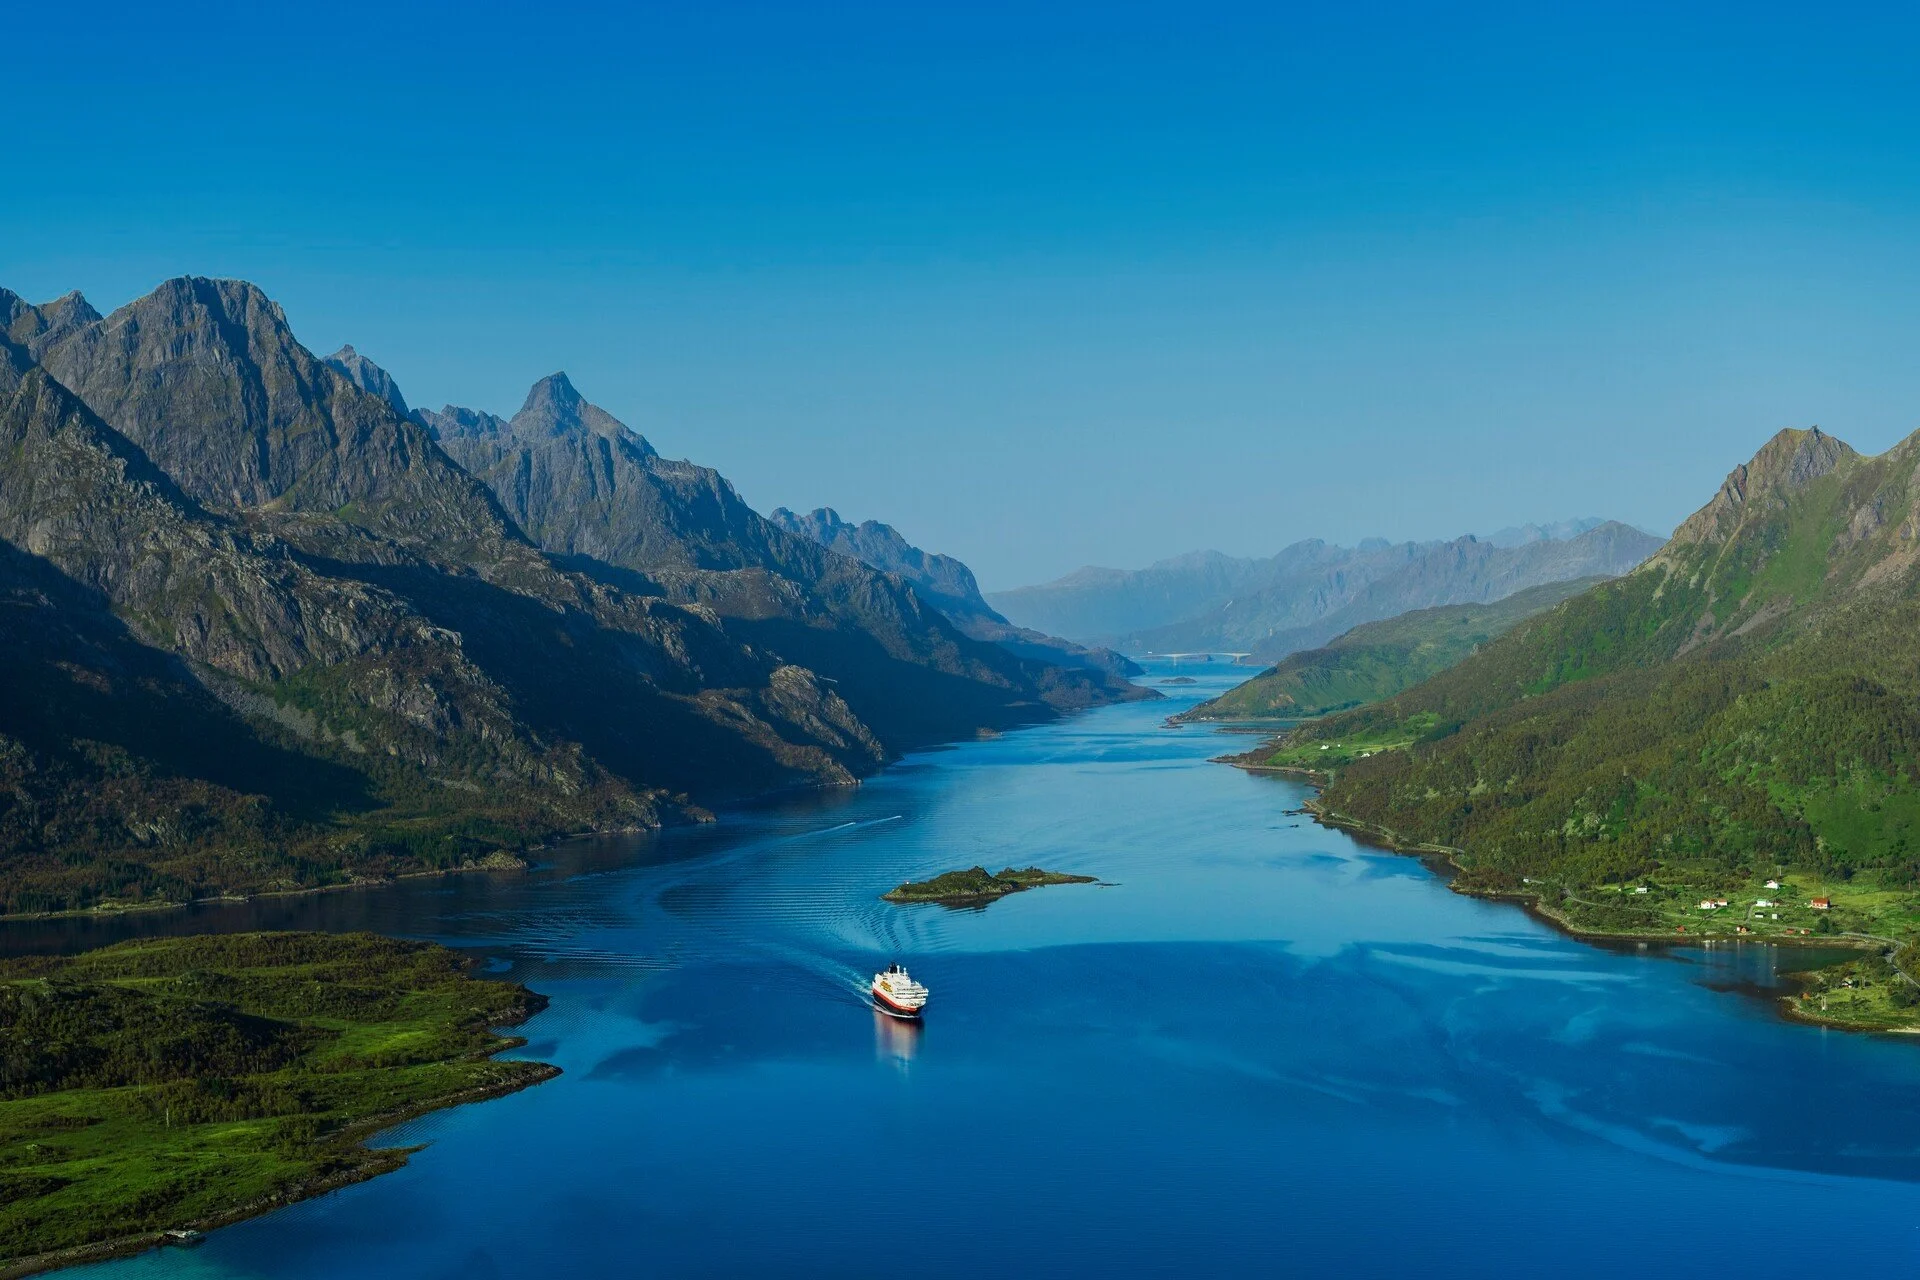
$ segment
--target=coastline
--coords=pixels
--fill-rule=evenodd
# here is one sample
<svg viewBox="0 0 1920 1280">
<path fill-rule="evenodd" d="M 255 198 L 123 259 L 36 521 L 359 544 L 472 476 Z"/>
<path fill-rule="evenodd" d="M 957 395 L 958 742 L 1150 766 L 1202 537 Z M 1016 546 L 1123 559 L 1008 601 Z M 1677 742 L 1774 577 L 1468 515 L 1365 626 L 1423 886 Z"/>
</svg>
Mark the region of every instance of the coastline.
<svg viewBox="0 0 1920 1280">
<path fill-rule="evenodd" d="M 131 1214 L 149 1225 L 117 1235 L 11 1257 L 0 1255 L 0 1280 L 7 1280 L 143 1253 L 159 1247 L 195 1245 L 206 1233 L 399 1170 L 428 1143 L 373 1146 L 380 1134 L 426 1115 L 514 1094 L 563 1075 L 559 1065 L 510 1055 L 527 1048 L 527 1037 L 509 1033 L 548 1007 L 548 998 L 521 985 L 476 978 L 474 962 L 444 949 L 362 935 L 363 942 L 390 949 L 370 959 L 391 959 L 404 970 L 408 950 L 444 953 L 450 967 L 413 976 L 426 985 L 414 986 L 404 976 L 383 991 L 404 1000 L 442 998 L 442 1006 L 409 1006 L 409 1014 L 382 1008 L 356 1022 L 332 1005 L 283 1010 L 273 1003 L 284 995 L 271 984 L 287 981 L 280 966 L 350 961 L 357 948 L 351 935 L 312 935 L 326 943 L 315 953 L 248 954 L 249 938 L 203 938 L 134 944 L 152 949 L 214 942 L 215 954 L 198 953 L 187 973 L 230 974 L 223 960 L 261 978 L 252 991 L 292 1027 L 345 1026 L 342 1037 L 367 1028 L 384 1033 L 400 1025 L 408 1036 L 466 1035 L 465 1050 L 392 1061 L 347 1056 L 306 1058 L 314 1043 L 302 1042 L 293 1060 L 270 1063 L 270 1074 L 292 1072 L 296 1094 L 312 1079 L 345 1081 L 358 1072 L 383 1073 L 370 1094 L 335 1093 L 335 1099 L 365 1095 L 375 1106 L 357 1115 L 345 1114 L 338 1128 L 299 1152 L 280 1152 L 297 1166 L 264 1187 L 235 1182 L 232 1197 L 206 1196 L 197 1213 L 185 1205 L 162 1216 L 135 1200 Z M 87 1123 L 120 1124 L 134 1116 L 122 1103 L 102 1106 L 96 1099 L 163 1088 L 180 1077 L 164 1076 L 132 1082 L 83 1082 L 20 1098 L 10 1105 L 28 1106 L 43 1099 L 71 1099 L 72 1114 L 87 1117 Z M 290 1115 L 319 1114 L 301 1093 L 293 1105 L 245 1113 L 240 1119 L 272 1124 Z M 150 1110 L 114 1149 L 117 1153 L 156 1136 L 158 1113 Z M 234 1116 L 183 1116 L 183 1140 L 193 1145 L 191 1125 L 235 1126 Z M 133 971 L 135 978 L 181 971 L 161 950 L 158 962 Z M 439 1088 L 414 1088 L 401 1074 L 424 1070 Z M 301 937 L 297 930 L 257 934 L 255 938 Z M 447 982 L 481 984 L 447 996 Z M 115 983 L 127 974 L 110 972 L 96 982 Z M 126 1215 L 124 1199 L 103 1212 Z M 244 1143 L 237 1149 L 243 1158 L 253 1153 Z M 23 1131 L 38 1133 L 30 1118 Z"/>
<path fill-rule="evenodd" d="M 98 919 L 176 911 L 196 906 L 241 905 L 262 899 L 306 896 L 385 886 L 407 880 L 433 879 L 475 873 L 525 872 L 534 866 L 524 855 L 552 846 L 540 843 L 515 852 L 499 851 L 480 861 L 452 867 L 402 872 L 389 876 L 357 878 L 338 883 L 244 893 L 217 894 L 189 900 L 102 904 L 53 912 L 0 913 L 0 924 L 73 919 Z M 620 833 L 640 829 L 626 828 L 582 833 L 572 838 Z M 6 1280 L 6 1273 L 0 1270 L 0 1280 Z"/>
<path fill-rule="evenodd" d="M 1327 809 L 1320 801 L 1319 790 L 1328 780 L 1324 772 L 1298 767 L 1250 763 L 1239 757 L 1221 756 L 1210 762 L 1229 764 L 1248 772 L 1287 775 L 1305 782 L 1316 790 L 1300 809 L 1321 825 L 1343 831 L 1390 853 L 1417 858 L 1435 872 L 1450 891 L 1468 897 L 1514 905 L 1568 937 L 1589 945 L 1628 943 L 1667 948 L 1759 945 L 1847 950 L 1867 955 L 1884 953 L 1888 941 L 1847 934 L 1728 937 L 1712 935 L 1676 935 L 1643 931 L 1607 931 L 1584 928 L 1546 903 L 1539 892 L 1479 890 L 1460 886 L 1455 874 L 1465 869 L 1460 848 L 1428 842 L 1412 841 L 1391 829 Z M 1824 1017 L 1801 1006 L 1792 994 L 1773 999 L 1777 1012 L 1788 1021 L 1859 1034 L 1920 1035 L 1920 1013 L 1908 1025 L 1868 1026 L 1839 1017 Z"/>
<path fill-rule="evenodd" d="M 379 1132 L 441 1110 L 507 1096 L 562 1075 L 561 1067 L 545 1063 L 527 1063 L 519 1076 L 466 1090 L 426 1105 L 404 1108 L 360 1121 L 340 1132 L 341 1143 L 357 1145 L 366 1155 L 362 1162 L 348 1169 L 288 1188 L 288 1194 L 272 1196 L 182 1224 L 180 1228 L 203 1233 L 227 1226 L 390 1173 L 406 1165 L 409 1157 L 423 1146 L 375 1148 L 364 1145 Z M 164 1232 L 154 1230 L 0 1263 L 0 1280 L 13 1280 L 46 1272 L 140 1254 L 155 1249 L 179 1244 Z M 509 1051 L 527 1044 L 524 1038 L 514 1037 L 494 1053 Z"/>
<path fill-rule="evenodd" d="M 202 905 L 243 904 L 263 898 L 293 897 L 378 887 L 403 881 L 446 877 L 477 872 L 523 872 L 534 868 L 528 855 L 572 841 L 714 823 L 727 808 L 748 806 L 790 795 L 861 787 L 864 778 L 884 771 L 914 752 L 940 749 L 999 736 L 1007 730 L 983 725 L 969 736 L 908 743 L 867 773 L 842 781 L 794 781 L 739 794 L 709 798 L 718 809 L 690 802 L 668 819 L 645 826 L 609 826 L 559 833 L 515 849 L 499 849 L 482 859 L 452 867 L 419 869 L 382 876 L 352 878 L 338 883 L 240 893 L 225 893 L 178 901 L 111 903 L 47 912 L 0 912 L 0 924 L 68 919 L 100 919 L 126 915 L 174 911 Z M 1050 717 L 1007 727 L 1022 728 L 1078 715 L 1103 706 L 1144 699 L 1115 699 L 1115 703 L 1071 708 L 1052 708 Z"/>
</svg>

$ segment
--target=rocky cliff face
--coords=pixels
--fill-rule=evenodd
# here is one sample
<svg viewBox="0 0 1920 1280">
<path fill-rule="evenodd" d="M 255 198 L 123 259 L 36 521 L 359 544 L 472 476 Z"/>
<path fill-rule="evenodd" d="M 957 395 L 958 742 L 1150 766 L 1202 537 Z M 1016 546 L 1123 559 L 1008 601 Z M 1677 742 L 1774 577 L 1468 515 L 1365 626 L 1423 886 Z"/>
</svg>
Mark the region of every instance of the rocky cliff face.
<svg viewBox="0 0 1920 1280">
<path fill-rule="evenodd" d="M 397 413 L 404 417 L 409 415 L 410 411 L 396 383 L 386 371 L 362 356 L 351 344 L 347 344 L 325 359 L 325 363 L 358 388 L 382 399 Z"/>
<path fill-rule="evenodd" d="M 16 791 L 6 807 L 11 875 L 37 859 L 62 869 L 52 883 L 0 880 L 46 906 L 86 902 L 126 877 L 128 859 L 152 874 L 161 863 L 217 865 L 234 843 L 279 830 L 296 860 L 342 872 L 348 864 L 380 862 L 364 829 L 321 834 L 313 805 L 297 803 L 314 778 L 338 775 L 342 809 L 372 810 L 378 790 L 407 794 L 429 776 L 491 796 L 483 812 L 513 812 L 535 830 L 655 821 L 659 803 L 521 721 L 502 687 L 469 658 L 459 640 L 388 590 L 319 573 L 284 545 L 202 508 L 14 344 L 0 341 L 0 552 L 34 625 L 14 628 L 16 670 L 48 672 L 0 707 L 0 734 L 15 744 Z M 276 768 L 262 791 L 248 796 L 220 779 L 256 776 L 248 762 L 296 758 L 306 766 Z M 225 883 L 266 888 L 286 873 L 282 850 Z M 198 813 L 166 814 L 164 797 L 203 793 Z M 288 809 L 305 809 L 298 831 L 285 830 Z M 175 739 L 198 723 L 201 739 Z M 155 705 L 176 719 L 152 720 Z"/>
<path fill-rule="evenodd" d="M 24 343 L 32 358 L 142 451 L 195 501 L 216 510 L 331 514 L 346 523 L 447 554 L 483 558 L 518 538 L 488 492 L 438 451 L 426 432 L 316 359 L 295 340 L 279 307 L 245 282 L 181 278 L 90 324 L 48 327 Z"/>
<path fill-rule="evenodd" d="M 949 556 L 926 552 L 908 542 L 894 527 L 870 519 L 855 525 L 842 520 L 833 509 L 821 507 L 804 516 L 780 507 L 768 517 L 778 527 L 878 569 L 907 579 L 921 596 L 947 614 L 995 614 L 980 593 L 974 575 L 964 563 Z"/>
<path fill-rule="evenodd" d="M 453 406 L 417 414 L 449 454 L 489 485 L 507 512 L 542 548 L 610 581 L 638 583 L 671 599 L 712 609 L 735 636 L 780 653 L 834 680 L 853 710 L 890 740 L 908 742 L 951 736 L 955 723 L 1014 723 L 1043 709 L 1089 705 L 1128 694 L 1123 684 L 1050 653 L 1020 654 L 977 641 L 903 579 L 789 531 L 752 510 L 717 471 L 663 457 L 642 437 L 582 397 L 563 373 L 536 383 L 511 420 Z"/>
<path fill-rule="evenodd" d="M 953 557 L 922 551 L 891 526 L 872 520 L 850 525 L 829 508 L 820 508 L 803 517 L 781 507 L 768 518 L 776 526 L 906 581 L 968 637 L 1004 648 L 1018 656 L 1072 672 L 1096 672 L 1097 684 L 1088 684 L 1085 677 L 1043 674 L 1049 700 L 1063 706 L 1082 706 L 1110 700 L 1142 700 L 1159 696 L 1156 691 L 1131 685 L 1128 679 L 1142 670 L 1123 655 L 1109 649 L 1091 648 L 1028 628 L 1016 627 L 984 601 L 971 569 Z"/>
<path fill-rule="evenodd" d="M 0 290 L 0 587 L 26 601 L 0 638 L 23 670 L 66 672 L 56 683 L 0 700 L 0 835 L 7 843 L 0 909 L 275 886 L 450 863 L 560 831 L 649 824 L 694 802 L 797 782 L 848 782 L 906 744 L 1049 715 L 1036 668 L 967 640 L 898 581 L 771 528 L 708 470 L 666 461 L 556 378 L 541 384 L 513 422 L 458 411 L 409 418 L 394 381 L 351 349 L 320 362 L 293 338 L 277 305 L 245 283 L 184 279 L 103 318 L 76 295 L 37 307 Z M 221 751 L 184 755 L 140 728 L 154 705 L 202 726 Z M 434 441 L 437 429 L 483 467 L 537 476 L 504 503 Z M 565 507 L 573 485 L 601 485 L 576 521 Z M 161 811 L 194 796 L 196 819 L 168 823 Z M 561 554 L 548 556 L 521 529 L 536 525 Z M 235 756 L 288 765 L 247 771 Z"/>
</svg>

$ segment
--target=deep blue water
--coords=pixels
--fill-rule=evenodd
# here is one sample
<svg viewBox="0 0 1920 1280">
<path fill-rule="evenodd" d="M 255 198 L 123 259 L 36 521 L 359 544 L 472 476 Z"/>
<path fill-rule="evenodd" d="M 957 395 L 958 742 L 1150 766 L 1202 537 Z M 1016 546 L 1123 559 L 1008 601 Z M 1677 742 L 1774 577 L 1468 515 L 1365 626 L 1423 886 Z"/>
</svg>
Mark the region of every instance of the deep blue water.
<svg viewBox="0 0 1920 1280">
<path fill-rule="evenodd" d="M 567 848 L 533 875 L 476 876 L 97 925 L 12 926 L 5 946 L 81 945 L 137 931 L 278 926 L 386 929 L 471 948 L 553 1000 L 523 1032 L 565 1075 L 531 1091 L 404 1125 L 392 1141 L 429 1144 L 399 1173 L 215 1233 L 204 1245 L 87 1269 L 100 1277 L 971 1276 L 986 1274 L 1608 1275 L 1699 1266 L 1761 1276 L 1817 1267 L 1890 1268 L 1920 1263 L 1920 1042 L 1843 1034 L 1784 1023 L 1760 994 L 1797 955 L 1757 946 L 1691 952 L 1606 951 L 1563 939 L 1515 908 L 1453 896 L 1427 868 L 1286 815 L 1305 795 L 1298 785 L 1205 762 L 1245 740 L 1162 725 L 1163 716 L 1247 673 L 1189 663 L 1201 684 L 1171 697 L 916 757 L 853 791 L 771 804 L 702 829 Z M 1096 873 L 1110 884 L 1029 891 L 975 912 L 885 905 L 876 896 L 900 881 L 979 862 Z M 934 992 L 924 1030 L 876 1016 L 860 994 L 867 974 L 897 957 Z"/>
</svg>

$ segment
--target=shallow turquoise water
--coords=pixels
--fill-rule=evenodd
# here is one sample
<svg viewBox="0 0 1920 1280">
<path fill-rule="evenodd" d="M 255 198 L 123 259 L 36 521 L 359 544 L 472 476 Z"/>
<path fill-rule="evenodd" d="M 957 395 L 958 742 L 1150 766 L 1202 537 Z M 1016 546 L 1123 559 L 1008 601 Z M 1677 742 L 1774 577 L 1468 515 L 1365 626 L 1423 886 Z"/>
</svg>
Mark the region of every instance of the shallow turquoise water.
<svg viewBox="0 0 1920 1280">
<path fill-rule="evenodd" d="M 913 758 L 857 790 L 766 805 L 708 828 L 571 847 L 531 876 L 479 876 L 111 923 L 13 926 L 2 946 L 82 945 L 139 931 L 278 926 L 386 929 L 474 949 L 553 1000 L 523 1033 L 565 1076 L 517 1096 L 427 1117 L 390 1136 L 427 1147 L 401 1172 L 216 1233 L 204 1244 L 86 1270 L 101 1277 L 372 1277 L 1098 1274 L 1600 1275 L 1701 1265 L 1753 1274 L 1920 1263 L 1920 1044 L 1788 1025 L 1755 993 L 1777 981 L 1775 951 L 1759 946 L 1673 953 L 1601 950 L 1562 939 L 1515 908 L 1453 896 L 1426 868 L 1293 818 L 1301 787 L 1205 762 L 1245 741 L 1161 724 L 1165 715 L 1247 673 L 1189 663 L 1201 684 L 1171 697 Z M 1034 890 L 967 913 L 877 901 L 896 882 L 978 862 L 1096 873 L 1108 884 Z M 934 991 L 924 1030 L 876 1016 L 860 994 L 866 975 L 898 958 Z"/>
</svg>

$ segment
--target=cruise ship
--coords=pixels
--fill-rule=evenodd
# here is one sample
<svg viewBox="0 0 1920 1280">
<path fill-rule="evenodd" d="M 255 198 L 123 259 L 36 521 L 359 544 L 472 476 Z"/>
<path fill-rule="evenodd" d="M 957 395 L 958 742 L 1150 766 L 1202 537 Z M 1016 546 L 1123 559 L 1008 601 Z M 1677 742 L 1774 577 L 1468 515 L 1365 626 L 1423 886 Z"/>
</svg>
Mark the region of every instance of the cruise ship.
<svg viewBox="0 0 1920 1280">
<path fill-rule="evenodd" d="M 928 988 L 913 980 L 901 965 L 895 963 L 873 977 L 871 993 L 878 1007 L 892 1015 L 905 1018 L 920 1018 L 928 997 Z"/>
</svg>

